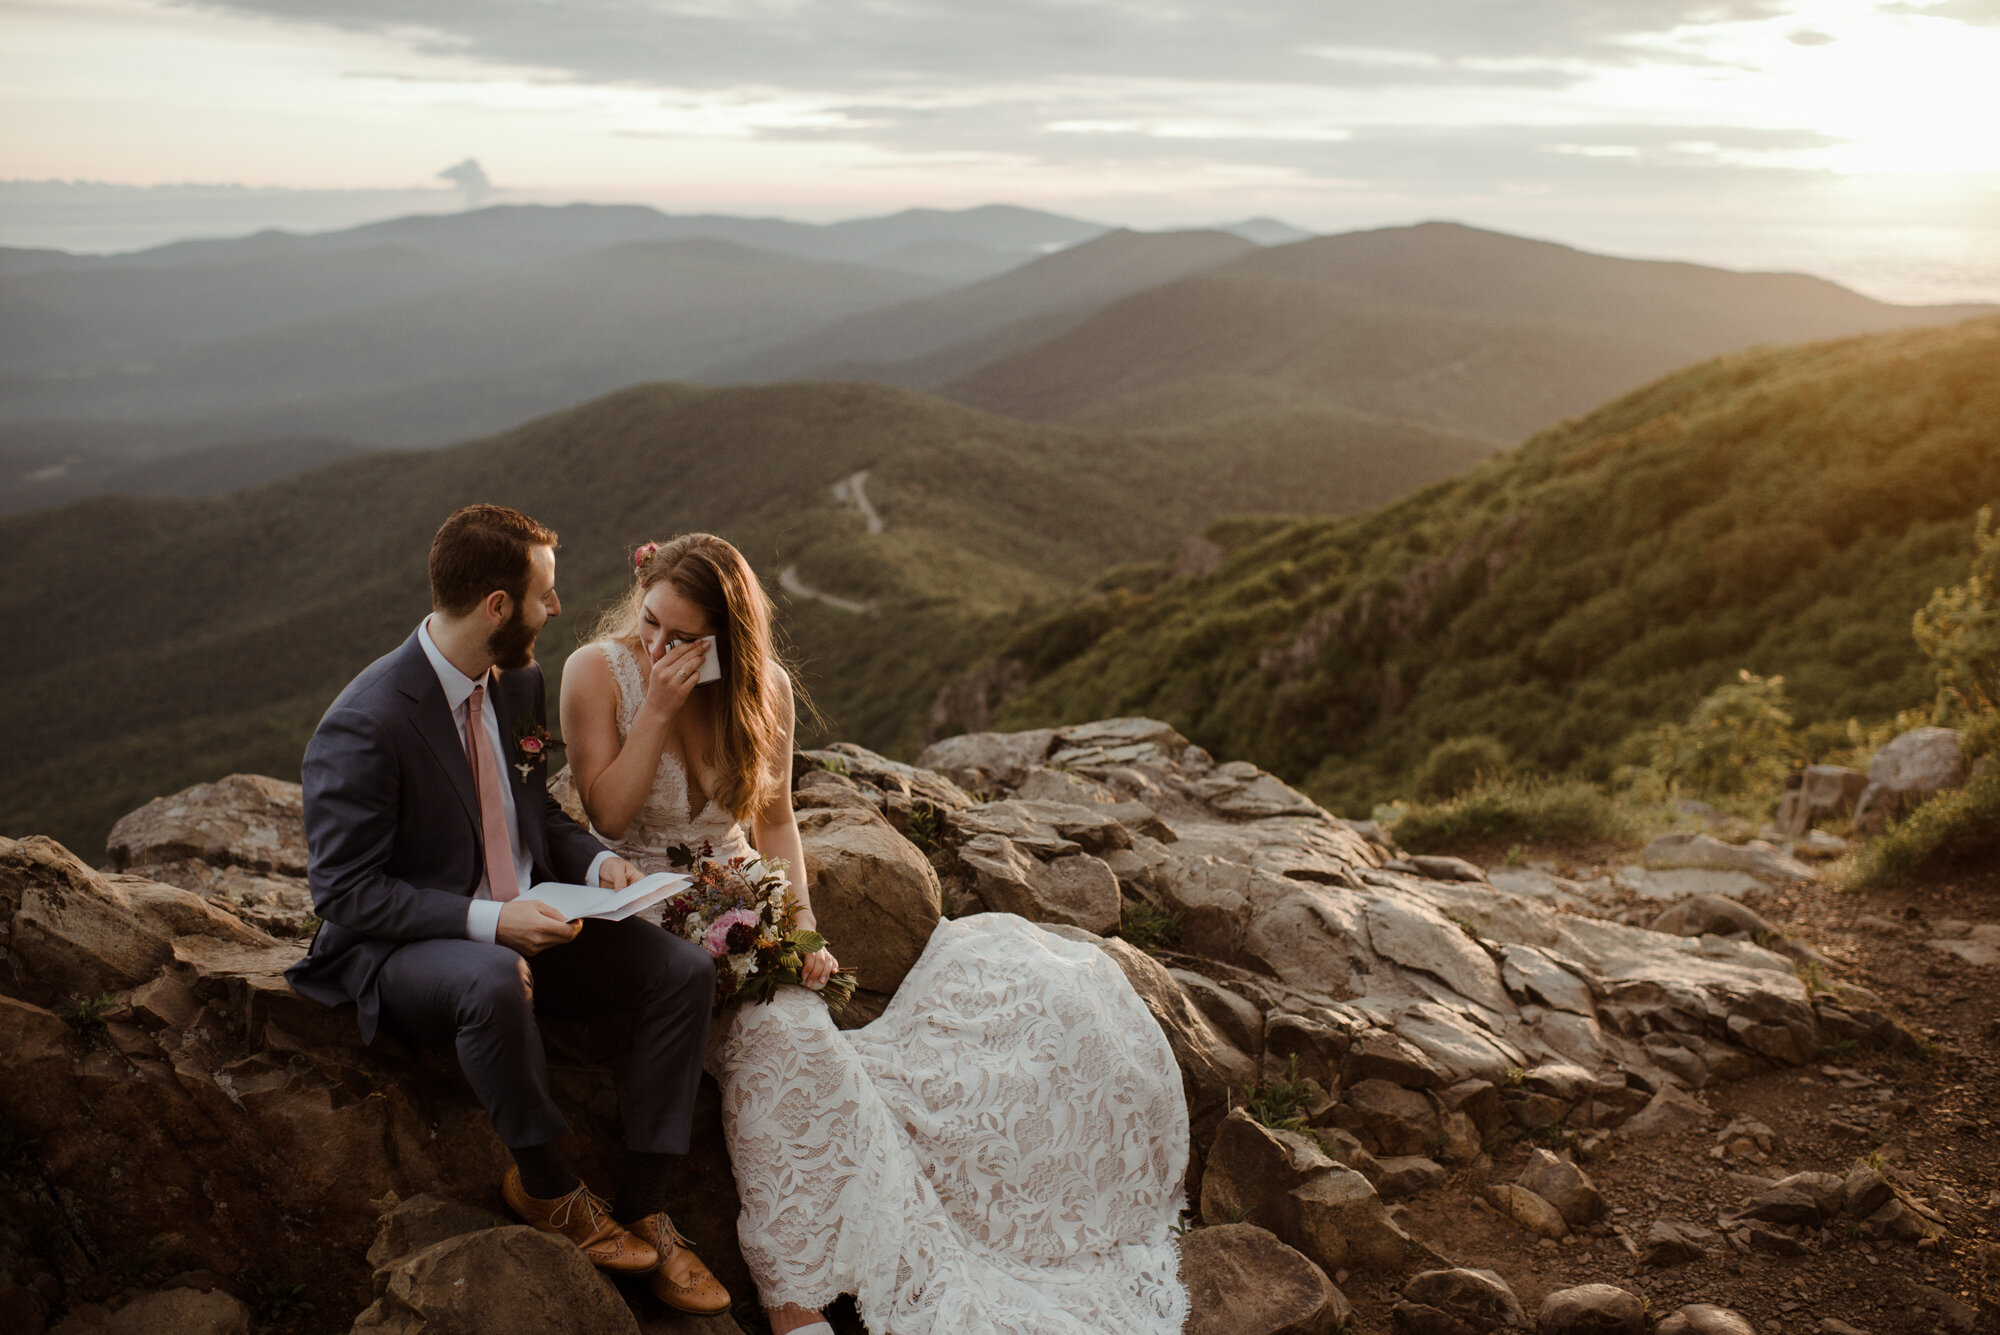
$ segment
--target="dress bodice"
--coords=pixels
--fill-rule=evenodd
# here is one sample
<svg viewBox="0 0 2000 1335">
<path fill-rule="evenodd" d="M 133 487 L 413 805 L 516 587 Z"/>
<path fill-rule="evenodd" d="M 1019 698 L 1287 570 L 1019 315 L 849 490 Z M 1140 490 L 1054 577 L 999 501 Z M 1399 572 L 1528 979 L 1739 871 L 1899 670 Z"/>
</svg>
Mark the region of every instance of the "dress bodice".
<svg viewBox="0 0 2000 1335">
<path fill-rule="evenodd" d="M 680 845 L 698 854 L 705 842 L 716 859 L 755 855 L 739 822 L 710 795 L 699 813 L 690 811 L 690 784 L 683 763 L 669 750 L 662 751 L 649 795 L 620 838 L 613 839 L 593 830 L 605 845 L 645 874 L 672 869 L 668 851 Z M 617 730 L 622 744 L 646 698 L 646 672 L 630 647 L 607 639 L 588 645 L 603 654 L 618 688 Z"/>
</svg>

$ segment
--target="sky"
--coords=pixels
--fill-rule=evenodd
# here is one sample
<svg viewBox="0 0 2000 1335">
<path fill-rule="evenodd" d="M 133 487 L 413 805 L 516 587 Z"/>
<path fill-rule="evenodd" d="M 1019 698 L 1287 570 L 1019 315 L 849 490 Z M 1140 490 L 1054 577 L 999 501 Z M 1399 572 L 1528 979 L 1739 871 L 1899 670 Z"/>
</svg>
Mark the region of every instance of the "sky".
<svg viewBox="0 0 2000 1335">
<path fill-rule="evenodd" d="M 273 224 L 311 230 L 461 202 L 439 171 L 476 158 L 500 202 L 592 200 L 815 220 L 1002 201 L 1151 229 L 1270 215 L 1321 232 L 1442 217 L 1616 253 L 1693 259 L 1741 268 L 1807 268 L 1892 300 L 2000 299 L 2000 0 L 977 0 L 0 0 L 0 236 L 0 243 L 105 250 Z"/>
</svg>

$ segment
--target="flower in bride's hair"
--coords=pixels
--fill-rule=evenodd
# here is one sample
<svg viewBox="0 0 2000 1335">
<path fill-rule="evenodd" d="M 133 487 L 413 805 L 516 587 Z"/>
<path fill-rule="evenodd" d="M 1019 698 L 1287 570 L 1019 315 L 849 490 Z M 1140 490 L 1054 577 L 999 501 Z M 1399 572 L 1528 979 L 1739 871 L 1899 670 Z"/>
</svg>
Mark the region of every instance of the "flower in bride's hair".
<svg viewBox="0 0 2000 1335">
<path fill-rule="evenodd" d="M 633 558 L 635 574 L 642 575 L 658 549 L 658 543 L 649 541 L 638 546 L 635 550 Z"/>
<path fill-rule="evenodd" d="M 734 908 L 722 914 L 708 927 L 703 944 L 712 958 L 721 959 L 732 953 L 734 929 L 740 925 L 748 933 L 754 933 L 759 923 L 759 916 L 755 911 L 743 908 Z M 755 936 L 749 936 L 744 943 L 744 949 Z"/>
</svg>

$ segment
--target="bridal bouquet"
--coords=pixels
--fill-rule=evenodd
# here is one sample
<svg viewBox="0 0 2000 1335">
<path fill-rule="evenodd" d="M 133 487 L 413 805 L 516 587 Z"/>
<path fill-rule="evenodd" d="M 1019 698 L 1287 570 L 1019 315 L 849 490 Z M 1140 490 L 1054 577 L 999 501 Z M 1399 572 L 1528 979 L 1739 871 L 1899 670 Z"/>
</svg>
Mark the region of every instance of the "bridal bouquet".
<svg viewBox="0 0 2000 1335">
<path fill-rule="evenodd" d="M 827 945 L 820 933 L 795 926 L 799 900 L 791 893 L 787 862 L 739 857 L 714 861 L 706 844 L 698 855 L 680 848 L 672 860 L 694 879 L 690 887 L 662 902 L 662 923 L 667 929 L 704 948 L 718 963 L 717 1003 L 768 1001 L 781 984 L 801 985 L 804 959 Z M 856 969 L 838 968 L 819 991 L 831 1011 L 839 1012 L 851 998 L 859 981 Z"/>
</svg>

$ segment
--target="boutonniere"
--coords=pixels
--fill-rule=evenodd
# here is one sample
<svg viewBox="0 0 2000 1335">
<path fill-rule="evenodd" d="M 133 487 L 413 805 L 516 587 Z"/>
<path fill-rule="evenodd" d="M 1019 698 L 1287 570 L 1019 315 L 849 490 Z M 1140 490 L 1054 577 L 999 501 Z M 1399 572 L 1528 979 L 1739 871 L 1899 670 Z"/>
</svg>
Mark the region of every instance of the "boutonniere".
<svg viewBox="0 0 2000 1335">
<path fill-rule="evenodd" d="M 562 747 L 563 743 L 553 738 L 546 727 L 537 722 L 531 712 L 524 711 L 515 718 L 513 726 L 514 743 L 517 759 L 513 766 L 525 782 L 535 770 L 546 766 L 551 750 Z"/>
</svg>

